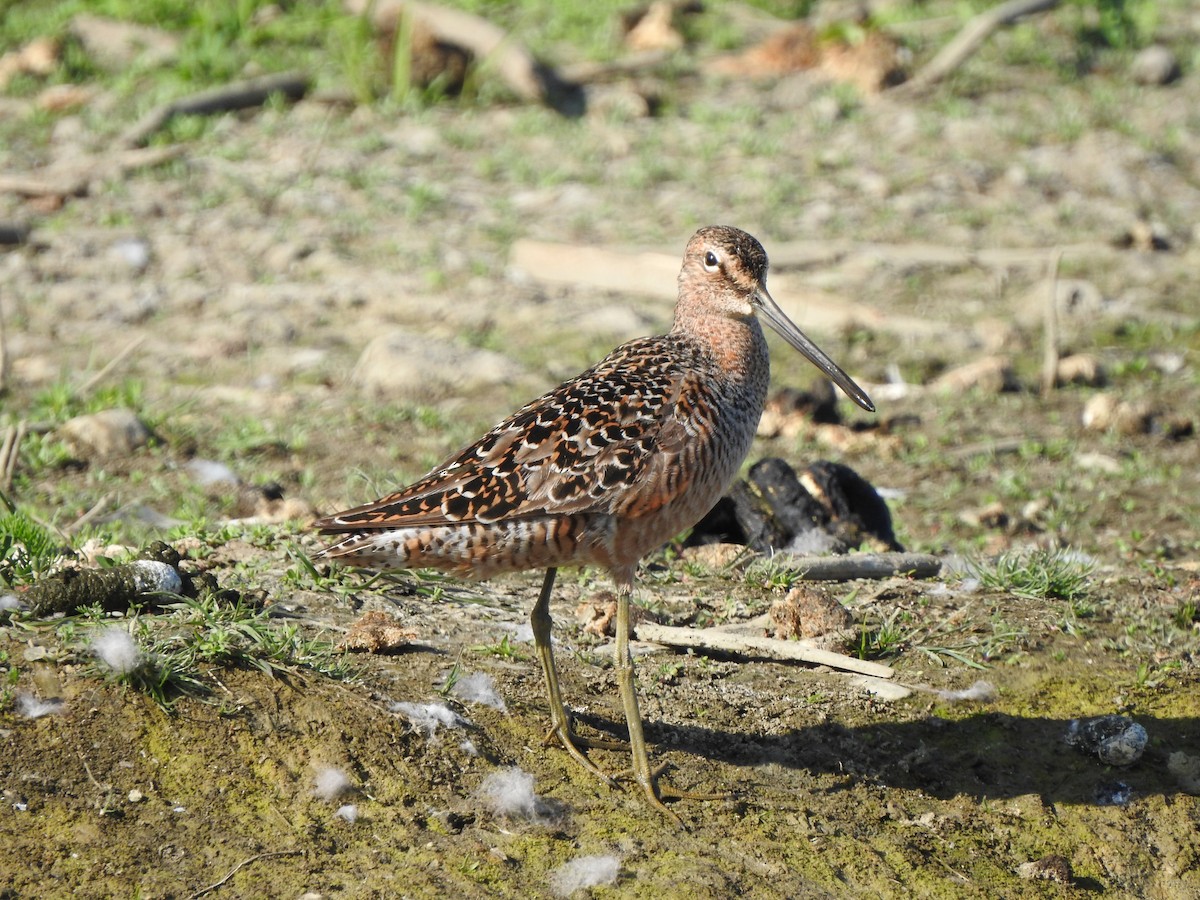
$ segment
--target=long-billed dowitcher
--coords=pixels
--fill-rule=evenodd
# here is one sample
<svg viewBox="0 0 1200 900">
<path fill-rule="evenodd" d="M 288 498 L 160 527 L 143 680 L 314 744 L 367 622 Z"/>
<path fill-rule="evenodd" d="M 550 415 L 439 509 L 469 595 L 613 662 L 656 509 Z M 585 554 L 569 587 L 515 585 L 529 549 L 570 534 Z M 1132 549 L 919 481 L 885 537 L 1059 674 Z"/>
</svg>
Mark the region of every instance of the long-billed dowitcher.
<svg viewBox="0 0 1200 900">
<path fill-rule="evenodd" d="M 616 671 L 629 734 L 633 776 L 654 805 L 679 822 L 662 797 L 690 796 L 658 783 L 661 770 L 649 764 L 629 648 L 629 600 L 639 559 L 700 519 L 726 490 L 749 451 L 767 394 L 769 377 L 768 349 L 759 316 L 866 410 L 875 410 L 866 393 L 788 319 L 766 290 L 767 256 L 757 239 L 733 227 L 700 228 L 685 249 L 673 326 L 666 335 L 636 339 L 619 347 L 597 365 L 528 404 L 416 482 L 378 501 L 321 519 L 315 526 L 321 533 L 341 536 L 322 554 L 343 563 L 378 568 L 436 567 L 474 578 L 532 568 L 547 570 L 530 621 L 551 707 L 551 732 L 578 763 L 613 785 L 580 748 L 621 746 L 576 736 L 561 695 L 552 650 L 549 602 L 558 566 L 597 565 L 609 570 L 617 588 Z"/>
</svg>

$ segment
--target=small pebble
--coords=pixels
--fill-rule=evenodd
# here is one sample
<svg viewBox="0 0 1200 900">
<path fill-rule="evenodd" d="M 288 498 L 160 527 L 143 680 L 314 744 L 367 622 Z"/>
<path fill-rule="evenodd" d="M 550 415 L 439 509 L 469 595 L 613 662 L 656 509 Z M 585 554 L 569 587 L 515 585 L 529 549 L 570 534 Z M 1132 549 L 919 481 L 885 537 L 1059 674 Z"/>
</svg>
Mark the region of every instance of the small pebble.
<svg viewBox="0 0 1200 900">
<path fill-rule="evenodd" d="M 1134 81 L 1140 84 L 1152 86 L 1165 85 L 1179 78 L 1181 73 L 1179 62 L 1172 50 L 1162 45 L 1152 45 L 1139 52 L 1131 64 L 1130 72 Z"/>
</svg>

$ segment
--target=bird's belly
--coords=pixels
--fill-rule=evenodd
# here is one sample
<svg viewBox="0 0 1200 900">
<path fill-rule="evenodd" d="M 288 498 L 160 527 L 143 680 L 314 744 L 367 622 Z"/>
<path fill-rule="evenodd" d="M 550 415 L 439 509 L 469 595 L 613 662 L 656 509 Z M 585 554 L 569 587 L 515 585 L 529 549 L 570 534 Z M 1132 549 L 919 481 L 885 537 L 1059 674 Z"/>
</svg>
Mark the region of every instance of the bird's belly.
<svg viewBox="0 0 1200 900">
<path fill-rule="evenodd" d="M 634 516 L 616 516 L 613 537 L 613 563 L 619 567 L 634 564 L 645 555 L 657 549 L 697 522 L 707 514 L 721 497 L 736 472 L 735 466 L 729 472 L 717 471 L 709 473 L 709 477 L 696 482 L 671 501 L 652 511 Z"/>
<path fill-rule="evenodd" d="M 608 557 L 603 548 L 611 543 L 612 522 L 609 516 L 584 514 L 571 516 L 543 516 L 497 522 L 401 528 L 357 534 L 329 548 L 328 554 L 343 563 L 387 569 L 412 568 L 435 568 L 472 578 L 484 578 L 505 572 L 606 562 Z"/>
</svg>

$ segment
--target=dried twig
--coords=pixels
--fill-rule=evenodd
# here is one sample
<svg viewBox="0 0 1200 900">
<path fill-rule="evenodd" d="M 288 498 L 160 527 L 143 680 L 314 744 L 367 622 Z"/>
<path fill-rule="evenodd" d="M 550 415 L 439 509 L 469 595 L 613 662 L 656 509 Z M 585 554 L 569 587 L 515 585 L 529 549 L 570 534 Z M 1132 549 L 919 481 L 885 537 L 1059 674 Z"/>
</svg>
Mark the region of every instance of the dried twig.
<svg viewBox="0 0 1200 900">
<path fill-rule="evenodd" d="M 7 492 L 11 489 L 19 456 L 20 446 L 28 431 L 28 426 L 25 420 L 20 420 L 17 425 L 9 427 L 6 431 L 3 444 L 0 448 L 0 489 Z"/>
<path fill-rule="evenodd" d="M 139 168 L 155 166 L 182 155 L 186 149 L 181 146 L 160 147 L 134 149 L 91 158 L 73 163 L 67 169 L 55 170 L 48 167 L 33 175 L 0 176 L 0 194 L 9 193 L 32 197 L 53 196 L 65 197 L 86 196 L 92 182 L 113 175 L 120 175 Z"/>
<path fill-rule="evenodd" d="M 1061 249 L 1054 249 L 1049 262 L 1048 294 L 1045 308 L 1043 365 L 1042 372 L 1042 396 L 1048 398 L 1053 392 L 1058 382 L 1058 368 L 1060 355 L 1057 307 L 1058 303 L 1057 298 L 1058 276 L 1063 255 Z"/>
<path fill-rule="evenodd" d="M 906 576 L 917 578 L 933 578 L 941 571 L 941 560 L 936 556 L 912 553 L 875 553 L 871 554 L 851 554 L 840 556 L 793 556 L 789 554 L 777 554 L 773 560 L 800 574 L 801 580 L 814 581 L 837 581 L 859 579 L 876 579 Z"/>
<path fill-rule="evenodd" d="M 1059 5 L 1059 0 L 1011 0 L 973 17 L 962 30 L 928 63 L 907 82 L 895 90 L 911 93 L 923 91 L 947 77 L 973 55 L 995 31 L 1025 16 L 1049 10 Z"/>
<path fill-rule="evenodd" d="M 136 349 L 146 340 L 145 335 L 136 337 L 119 352 L 104 366 L 94 374 L 82 385 L 73 392 L 76 398 L 83 399 L 116 368 Z"/>
<path fill-rule="evenodd" d="M 104 511 L 111 503 L 117 494 L 110 492 L 101 497 L 95 504 L 74 522 L 62 529 L 67 536 L 76 533 L 88 524 Z"/>
<path fill-rule="evenodd" d="M 297 849 L 295 850 L 265 852 L 257 854 L 239 862 L 222 878 L 216 882 L 189 895 L 188 900 L 194 900 L 221 887 L 227 882 L 239 871 L 246 866 L 267 858 L 272 858 L 296 856 L 302 856 L 306 854 L 305 850 Z"/>
<path fill-rule="evenodd" d="M 886 679 L 893 677 L 895 673 L 891 667 L 819 648 L 808 642 L 787 640 L 736 633 L 718 629 L 703 629 L 672 627 L 646 622 L 636 624 L 637 638 L 678 648 L 712 650 L 735 654 L 761 657 L 785 661 L 799 661 Z"/>
<path fill-rule="evenodd" d="M 10 364 L 7 351 L 7 338 L 3 305 L 3 294 L 0 292 L 0 395 L 3 395 L 7 389 Z"/>
<path fill-rule="evenodd" d="M 126 147 L 139 147 L 177 115 L 205 115 L 262 106 L 272 95 L 279 94 L 294 102 L 306 95 L 311 83 L 308 76 L 300 73 L 290 72 L 270 75 L 238 82 L 171 101 L 156 108 L 142 118 L 121 137 L 120 144 Z"/>
</svg>

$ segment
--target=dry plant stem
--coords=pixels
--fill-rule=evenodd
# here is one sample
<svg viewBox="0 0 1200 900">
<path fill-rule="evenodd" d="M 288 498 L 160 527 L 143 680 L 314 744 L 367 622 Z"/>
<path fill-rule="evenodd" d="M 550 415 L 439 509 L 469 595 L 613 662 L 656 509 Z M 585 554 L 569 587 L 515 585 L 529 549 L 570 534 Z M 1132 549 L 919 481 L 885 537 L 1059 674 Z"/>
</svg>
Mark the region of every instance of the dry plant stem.
<svg viewBox="0 0 1200 900">
<path fill-rule="evenodd" d="M 0 295 L 0 395 L 3 395 L 7 389 L 8 377 L 10 365 L 7 350 L 7 341 L 3 303 L 3 297 Z"/>
<path fill-rule="evenodd" d="M 885 679 L 894 677 L 894 670 L 888 666 L 816 648 L 806 642 L 785 640 L 733 633 L 716 629 L 683 628 L 643 622 L 636 625 L 638 639 L 683 649 L 714 650 L 732 654 L 785 661 L 797 661 L 810 663 Z"/>
<path fill-rule="evenodd" d="M 972 56 L 995 31 L 1025 16 L 1050 10 L 1059 5 L 1059 0 L 1011 0 L 972 18 L 962 30 L 928 63 L 897 91 L 918 92 L 926 89 L 946 78 Z"/>
<path fill-rule="evenodd" d="M 1048 294 L 1046 300 L 1044 330 L 1044 347 L 1042 377 L 1042 396 L 1048 398 L 1057 386 L 1059 355 L 1059 343 L 1057 305 L 1057 289 L 1058 277 L 1063 253 L 1059 248 L 1052 252 L 1049 263 Z"/>
<path fill-rule="evenodd" d="M 243 860 L 237 864 L 222 878 L 216 882 L 189 895 L 188 900 L 195 900 L 221 887 L 227 882 L 239 871 L 246 866 L 263 859 L 306 855 L 306 851 L 297 849 L 298 850 L 278 851 L 260 853 Z"/>
<path fill-rule="evenodd" d="M 85 399 L 97 385 L 122 363 L 136 349 L 145 341 L 146 337 L 142 335 L 135 338 L 120 351 L 103 367 L 78 388 L 74 392 L 77 399 Z"/>
<path fill-rule="evenodd" d="M 301 99 L 309 90 L 311 79 L 303 73 L 290 72 L 242 81 L 175 100 L 157 107 L 140 120 L 121 137 L 120 144 L 126 147 L 140 147 L 177 115 L 206 115 L 261 106 L 273 95 L 280 94 L 292 102 Z"/>
<path fill-rule="evenodd" d="M 28 424 L 22 419 L 16 426 L 10 426 L 6 432 L 3 446 L 0 450 L 0 488 L 6 491 L 11 489 L 19 456 L 20 446 L 28 430 Z"/>
<path fill-rule="evenodd" d="M 35 175 L 0 176 L 0 194 L 9 193 L 33 197 L 50 196 L 71 197 L 88 195 L 91 182 L 112 176 L 119 176 L 140 168 L 156 166 L 181 156 L 186 149 L 182 146 L 172 146 L 132 149 L 86 159 L 64 167 L 67 171 L 55 171 L 44 169 Z"/>
<path fill-rule="evenodd" d="M 63 529 L 65 534 L 70 535 L 77 533 L 105 510 L 111 503 L 117 494 L 111 492 L 106 494 L 98 500 L 96 504 L 78 518 L 75 522 Z"/>
</svg>

